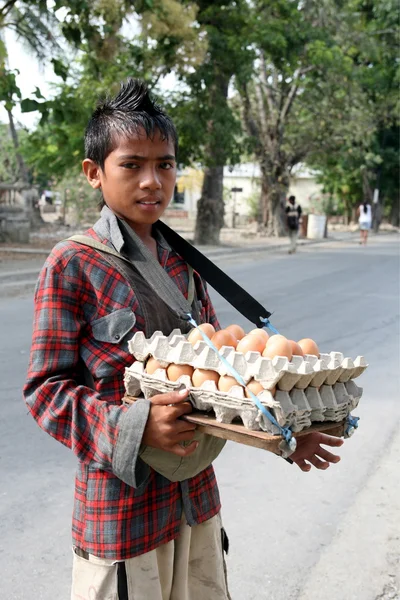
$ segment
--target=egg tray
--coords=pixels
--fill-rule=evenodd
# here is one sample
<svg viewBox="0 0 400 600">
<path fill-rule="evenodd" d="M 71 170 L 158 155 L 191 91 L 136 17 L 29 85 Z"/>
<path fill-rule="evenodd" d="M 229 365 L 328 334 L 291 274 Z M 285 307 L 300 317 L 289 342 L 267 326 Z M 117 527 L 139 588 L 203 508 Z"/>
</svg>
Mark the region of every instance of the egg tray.
<svg viewBox="0 0 400 600">
<path fill-rule="evenodd" d="M 218 422 L 230 424 L 236 419 L 240 419 L 246 428 L 255 431 L 259 430 L 278 435 L 281 431 L 245 396 L 242 386 L 233 386 L 229 392 L 225 393 L 218 390 L 214 381 L 205 381 L 201 387 L 192 387 L 190 378 L 184 374 L 175 382 L 168 381 L 165 369 L 158 369 L 152 375 L 146 374 L 144 362 L 137 361 L 130 367 L 126 368 L 124 380 L 127 396 L 136 396 L 142 394 L 148 399 L 157 394 L 177 390 L 182 384 L 189 388 L 189 399 L 195 409 L 207 412 L 213 410 Z M 345 383 L 337 383 L 332 386 L 323 384 L 320 389 L 309 387 L 304 390 L 295 387 L 289 392 L 277 389 L 274 396 L 267 390 L 262 391 L 257 397 L 275 418 L 281 427 L 289 426 L 295 433 L 307 428 L 313 423 L 326 421 L 341 422 L 357 406 L 363 391 L 351 380 Z"/>
<path fill-rule="evenodd" d="M 271 390 L 276 386 L 280 391 L 290 392 L 293 388 L 305 390 L 309 387 L 319 388 L 323 385 L 332 386 L 337 383 L 346 383 L 360 376 L 368 366 L 364 357 L 359 355 L 354 361 L 339 352 L 332 352 L 328 354 L 321 354 L 319 358 L 309 355 L 303 357 L 294 355 L 291 361 L 284 357 L 276 357 L 272 359 L 264 357 L 258 352 L 249 352 L 245 354 L 238 352 L 233 347 L 223 346 L 219 351 L 229 365 L 233 367 L 240 375 L 246 384 L 253 378 L 260 383 L 264 389 Z M 228 367 L 205 341 L 200 341 L 193 347 L 179 329 L 175 329 L 169 336 L 165 336 L 160 332 L 156 332 L 147 340 L 143 332 L 137 332 L 128 343 L 129 349 L 136 360 L 144 362 L 151 356 L 157 360 L 163 368 L 172 363 L 180 365 L 190 365 L 194 368 L 216 371 L 220 375 L 230 374 Z"/>
</svg>

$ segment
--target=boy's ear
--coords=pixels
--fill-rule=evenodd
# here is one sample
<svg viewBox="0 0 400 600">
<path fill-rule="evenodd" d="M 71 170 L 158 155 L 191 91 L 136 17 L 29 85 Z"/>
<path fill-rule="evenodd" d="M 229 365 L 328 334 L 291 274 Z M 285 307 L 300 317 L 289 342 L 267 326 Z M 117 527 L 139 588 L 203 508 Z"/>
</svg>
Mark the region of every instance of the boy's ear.
<svg viewBox="0 0 400 600">
<path fill-rule="evenodd" d="M 100 167 L 91 159 L 84 159 L 82 163 L 82 168 L 85 175 L 89 183 L 93 189 L 97 189 L 101 188 L 101 177 L 100 179 L 101 171 Z"/>
</svg>

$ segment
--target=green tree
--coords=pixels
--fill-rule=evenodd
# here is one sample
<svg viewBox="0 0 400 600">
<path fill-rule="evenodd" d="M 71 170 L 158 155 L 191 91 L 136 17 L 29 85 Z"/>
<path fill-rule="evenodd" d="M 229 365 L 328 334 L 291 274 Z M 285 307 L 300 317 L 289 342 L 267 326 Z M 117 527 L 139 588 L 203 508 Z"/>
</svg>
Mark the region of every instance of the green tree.
<svg viewBox="0 0 400 600">
<path fill-rule="evenodd" d="M 399 103 L 398 85 L 399 81 L 398 47 L 399 31 L 398 18 L 399 14 L 397 2 L 390 0 L 355 0 L 351 5 L 357 17 L 357 21 L 352 30 L 352 35 L 348 34 L 347 54 L 351 57 L 354 67 L 354 75 L 368 106 L 374 126 L 372 133 L 366 139 L 356 141 L 349 135 L 346 143 L 333 149 L 329 154 L 321 153 L 312 157 L 312 162 L 322 172 L 321 179 L 326 187 L 340 194 L 343 187 L 346 191 L 343 197 L 348 219 L 354 210 L 355 205 L 364 200 L 372 201 L 375 189 L 379 190 L 379 202 L 373 205 L 374 227 L 377 232 L 384 213 L 395 225 L 399 223 Z"/>
<path fill-rule="evenodd" d="M 58 50 L 58 44 L 52 32 L 57 20 L 53 14 L 47 8 L 46 2 L 42 0 L 35 2 L 27 0 L 26 1 L 8 0 L 0 7 L 0 103 L 4 106 L 8 116 L 9 129 L 14 148 L 14 154 L 18 167 L 18 179 L 26 184 L 30 184 L 31 178 L 20 149 L 19 133 L 14 120 L 13 109 L 17 103 L 23 104 L 21 92 L 16 81 L 17 72 L 9 69 L 7 65 L 7 51 L 4 35 L 6 31 L 14 32 L 23 45 L 41 62 L 48 58 L 51 52 Z M 35 201 L 36 197 L 34 193 L 29 193 L 26 197 L 27 204 L 30 208 L 30 217 L 32 226 L 43 223 Z M 36 97 L 41 98 L 40 90 L 36 88 Z"/>
<path fill-rule="evenodd" d="M 4 124 L 0 124 L 0 182 L 11 183 L 17 182 L 19 178 L 20 170 L 14 144 L 11 137 L 8 125 Z"/>
<path fill-rule="evenodd" d="M 344 30 L 350 28 L 351 16 L 347 11 L 346 3 L 327 0 L 323 3 L 312 0 L 297 2 L 278 0 L 254 2 L 250 20 L 253 24 L 251 41 L 257 50 L 252 74 L 246 78 L 237 78 L 237 87 L 242 98 L 243 116 L 247 131 L 254 144 L 254 151 L 261 168 L 261 213 L 262 224 L 270 234 L 282 235 L 284 231 L 283 206 L 289 185 L 291 168 L 314 153 L 323 153 L 327 155 L 349 137 L 353 140 L 366 140 L 370 134 L 372 127 L 368 106 L 354 78 L 352 58 L 347 55 L 343 42 Z"/>
<path fill-rule="evenodd" d="M 196 241 L 201 243 L 212 242 L 217 243 L 223 222 L 223 205 L 222 188 L 223 166 L 229 158 L 240 156 L 234 133 L 240 131 L 240 123 L 228 104 L 228 86 L 235 68 L 235 56 L 244 50 L 237 40 L 237 32 L 243 19 L 236 2 L 227 3 L 201 2 L 197 4 L 172 0 L 155 0 L 151 2 L 135 4 L 136 14 L 140 14 L 141 31 L 134 40 L 123 39 L 117 23 L 111 34 L 118 39 L 116 45 L 118 49 L 111 62 L 93 49 L 93 36 L 87 36 L 86 41 L 76 40 L 85 51 L 75 71 L 70 70 L 68 81 L 59 85 L 59 92 L 54 100 L 43 102 L 39 107 L 44 117 L 41 125 L 32 135 L 24 150 L 28 161 L 36 173 L 45 169 L 59 180 L 82 157 L 82 132 L 98 96 L 105 92 L 115 91 L 119 81 L 128 75 L 144 77 L 157 92 L 157 81 L 172 71 L 183 87 L 178 94 L 163 94 L 162 103 L 168 105 L 178 127 L 181 142 L 179 160 L 182 165 L 200 161 L 205 167 L 203 193 L 200 201 Z M 95 35 L 95 48 L 98 41 Z"/>
<path fill-rule="evenodd" d="M 58 2 L 55 6 L 68 5 L 68 11 L 62 26 L 62 31 L 70 43 L 75 45 L 78 51 L 74 66 L 70 68 L 57 88 L 55 98 L 39 102 L 34 99 L 24 105 L 25 110 L 39 110 L 42 115 L 41 123 L 24 146 L 24 152 L 28 162 L 37 174 L 46 171 L 58 181 L 71 169 L 77 172 L 83 153 L 83 132 L 91 113 L 99 98 L 117 92 L 120 81 L 129 76 L 144 78 L 153 88 L 161 77 L 169 73 L 173 65 L 191 69 L 195 63 L 197 37 L 191 27 L 185 28 L 185 19 L 178 21 L 173 16 L 179 14 L 177 7 L 183 8 L 177 1 L 167 0 L 132 4 L 118 0 L 99 0 L 91 3 Z M 137 18 L 140 11 L 142 30 L 132 39 L 128 39 L 121 34 L 121 27 L 134 14 Z M 186 20 L 191 25 L 194 13 L 187 10 Z M 163 21 L 155 17 L 160 13 L 163 17 Z M 153 43 L 148 42 L 152 34 Z M 150 4 L 154 9 L 148 11 Z M 101 28 L 99 22 L 105 22 Z"/>
<path fill-rule="evenodd" d="M 201 164 L 204 170 L 202 193 L 197 205 L 197 218 L 195 232 L 195 242 L 199 244 L 218 244 L 221 229 L 224 223 L 223 170 L 225 164 L 238 161 L 240 156 L 239 137 L 241 129 L 240 120 L 228 101 L 228 91 L 234 75 L 247 63 L 252 64 L 248 56 L 252 53 L 248 46 L 245 33 L 248 4 L 243 0 L 198 0 L 196 4 L 183 0 L 156 0 L 143 15 L 145 24 L 149 22 L 152 27 L 145 30 L 157 44 L 157 51 L 159 59 L 169 71 L 174 72 L 179 82 L 179 91 L 165 98 L 169 105 L 169 110 L 177 125 L 180 137 L 180 147 L 179 160 L 182 165 Z M 178 29 L 173 15 L 177 12 L 185 17 L 180 19 Z"/>
</svg>

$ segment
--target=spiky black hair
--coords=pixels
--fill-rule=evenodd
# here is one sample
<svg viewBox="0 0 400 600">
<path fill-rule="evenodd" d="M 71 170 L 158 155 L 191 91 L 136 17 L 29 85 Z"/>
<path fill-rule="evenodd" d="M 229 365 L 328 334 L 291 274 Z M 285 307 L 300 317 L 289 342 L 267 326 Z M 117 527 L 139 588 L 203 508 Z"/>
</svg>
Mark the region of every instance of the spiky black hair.
<svg viewBox="0 0 400 600">
<path fill-rule="evenodd" d="M 103 169 L 106 158 L 117 146 L 119 137 L 125 138 L 144 130 L 148 138 L 152 138 L 157 130 L 163 140 L 173 141 L 176 155 L 178 148 L 178 136 L 173 122 L 151 97 L 147 85 L 142 81 L 130 78 L 121 83 L 120 92 L 113 98 L 108 98 L 97 106 L 86 128 L 84 141 L 85 145 L 85 157 L 92 160 Z"/>
</svg>

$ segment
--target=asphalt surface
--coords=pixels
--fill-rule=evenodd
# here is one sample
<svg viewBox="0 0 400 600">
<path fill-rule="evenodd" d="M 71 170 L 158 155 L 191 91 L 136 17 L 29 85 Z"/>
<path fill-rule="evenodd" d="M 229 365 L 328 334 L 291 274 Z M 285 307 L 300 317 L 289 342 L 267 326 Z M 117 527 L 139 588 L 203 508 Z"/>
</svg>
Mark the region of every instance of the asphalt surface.
<svg viewBox="0 0 400 600">
<path fill-rule="evenodd" d="M 366 356 L 370 366 L 358 382 L 364 389 L 364 395 L 355 414 L 361 418 L 359 430 L 339 451 L 343 461 L 324 472 L 302 473 L 297 467 L 263 451 L 229 443 L 215 464 L 223 505 L 223 518 L 230 540 L 228 564 L 232 600 L 391 600 L 400 598 L 400 537 L 399 432 L 400 410 L 399 357 L 399 238 L 393 235 L 372 238 L 370 246 L 363 248 L 352 242 L 337 242 L 305 247 L 297 255 L 289 256 L 282 251 L 274 253 L 233 253 L 218 260 L 220 265 L 274 314 L 273 322 L 281 332 L 291 338 L 312 337 L 317 340 L 322 351 L 338 350 L 353 358 L 360 354 Z M 0 452 L 1 474 L 0 501 L 0 598 L 10 600 L 68 600 L 71 568 L 70 532 L 75 458 L 70 452 L 41 431 L 29 415 L 21 397 L 29 351 L 32 315 L 32 288 L 11 297 L 0 298 L 1 339 L 0 350 L 1 388 Z M 215 293 L 211 291 L 221 324 L 238 323 L 249 328 L 253 327 Z"/>
</svg>

